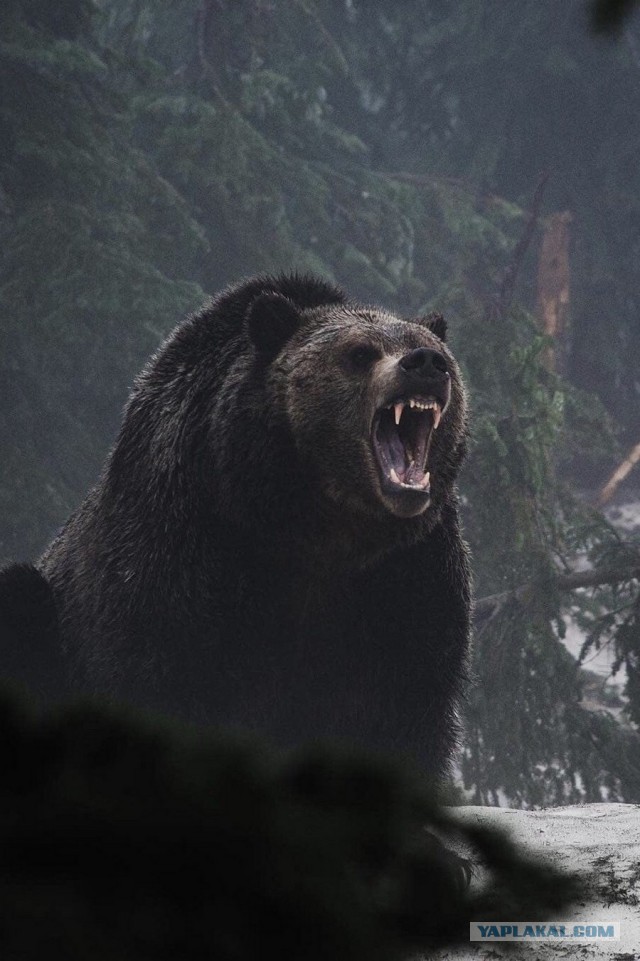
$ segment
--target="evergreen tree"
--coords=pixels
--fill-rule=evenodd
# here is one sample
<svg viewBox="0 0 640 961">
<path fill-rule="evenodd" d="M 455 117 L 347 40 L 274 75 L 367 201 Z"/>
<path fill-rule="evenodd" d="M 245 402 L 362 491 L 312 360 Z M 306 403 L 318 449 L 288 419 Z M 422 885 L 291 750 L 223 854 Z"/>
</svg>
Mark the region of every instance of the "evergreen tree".
<svg viewBox="0 0 640 961">
<path fill-rule="evenodd" d="M 44 1 L 13 2 L 0 9 L 0 69 L 4 83 L 0 107 L 0 309 L 2 313 L 0 356 L 3 401 L 0 412 L 3 451 L 0 505 L 3 521 L 0 552 L 4 557 L 37 553 L 95 475 L 115 426 L 132 370 L 152 350 L 172 319 L 203 298 L 189 262 L 207 243 L 186 205 L 132 141 L 130 113 L 113 80 L 114 57 L 95 40 L 93 5 L 85 0 L 72 0 L 52 6 Z M 180 263 L 175 264 L 175 250 L 181 251 Z"/>
</svg>

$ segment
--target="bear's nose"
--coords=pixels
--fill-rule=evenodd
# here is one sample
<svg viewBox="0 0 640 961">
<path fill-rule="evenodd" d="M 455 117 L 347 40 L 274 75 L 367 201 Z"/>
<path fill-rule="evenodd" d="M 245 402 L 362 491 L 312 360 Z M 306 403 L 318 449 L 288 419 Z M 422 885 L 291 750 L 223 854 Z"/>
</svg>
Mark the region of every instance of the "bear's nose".
<svg viewBox="0 0 640 961">
<path fill-rule="evenodd" d="M 402 357 L 399 361 L 400 366 L 406 371 L 413 371 L 427 375 L 436 372 L 448 374 L 448 368 L 446 359 L 443 354 L 436 350 L 420 347 L 410 351 Z"/>
</svg>

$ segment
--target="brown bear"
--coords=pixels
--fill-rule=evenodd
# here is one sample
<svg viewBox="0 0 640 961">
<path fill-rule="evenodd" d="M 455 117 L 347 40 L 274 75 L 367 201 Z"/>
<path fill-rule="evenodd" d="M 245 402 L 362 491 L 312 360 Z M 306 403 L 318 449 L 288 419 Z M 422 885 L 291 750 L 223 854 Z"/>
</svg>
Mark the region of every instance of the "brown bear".
<svg viewBox="0 0 640 961">
<path fill-rule="evenodd" d="M 467 552 L 459 531 L 455 482 L 464 452 L 467 429 L 465 395 L 458 365 L 445 343 L 445 323 L 440 315 L 405 319 L 383 309 L 351 303 L 340 289 L 319 279 L 291 276 L 253 278 L 227 289 L 175 329 L 136 380 L 117 441 L 99 481 L 43 557 L 40 566 L 55 594 L 64 646 L 76 688 L 159 709 L 202 723 L 223 723 L 266 732 L 285 744 L 319 736 L 336 736 L 365 745 L 413 754 L 434 776 L 445 771 L 457 738 L 456 706 L 465 673 L 469 633 L 469 576 Z"/>
</svg>

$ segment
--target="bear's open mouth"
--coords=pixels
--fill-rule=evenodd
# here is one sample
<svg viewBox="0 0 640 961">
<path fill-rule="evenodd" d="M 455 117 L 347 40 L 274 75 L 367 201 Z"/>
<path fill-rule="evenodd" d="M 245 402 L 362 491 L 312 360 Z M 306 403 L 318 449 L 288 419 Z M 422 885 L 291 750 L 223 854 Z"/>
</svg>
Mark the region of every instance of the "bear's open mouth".
<svg viewBox="0 0 640 961">
<path fill-rule="evenodd" d="M 396 492 L 402 490 L 428 495 L 430 491 L 430 473 L 427 469 L 429 450 L 433 431 L 438 428 L 443 411 L 441 402 L 433 396 L 397 400 L 376 412 L 373 425 L 373 447 L 382 477 L 384 489 Z"/>
</svg>

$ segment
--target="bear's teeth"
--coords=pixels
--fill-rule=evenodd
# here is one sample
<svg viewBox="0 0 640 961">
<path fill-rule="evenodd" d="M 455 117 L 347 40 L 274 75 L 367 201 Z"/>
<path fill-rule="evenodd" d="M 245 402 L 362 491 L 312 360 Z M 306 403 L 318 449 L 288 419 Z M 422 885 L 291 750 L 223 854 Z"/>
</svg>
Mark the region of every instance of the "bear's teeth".
<svg viewBox="0 0 640 961">
<path fill-rule="evenodd" d="M 439 425 L 441 417 L 441 409 L 438 404 L 433 407 L 433 429 L 437 429 Z"/>
<path fill-rule="evenodd" d="M 400 421 L 404 407 L 404 403 L 400 402 L 394 405 L 395 417 L 395 423 L 397 427 L 400 423 Z"/>
<path fill-rule="evenodd" d="M 420 485 L 421 486 L 426 489 L 429 485 L 430 481 L 430 472 L 426 472 L 424 477 Z"/>
<path fill-rule="evenodd" d="M 397 484 L 400 484 L 400 480 L 398 475 L 394 468 L 392 468 L 390 472 L 389 476 L 392 481 Z"/>
</svg>

